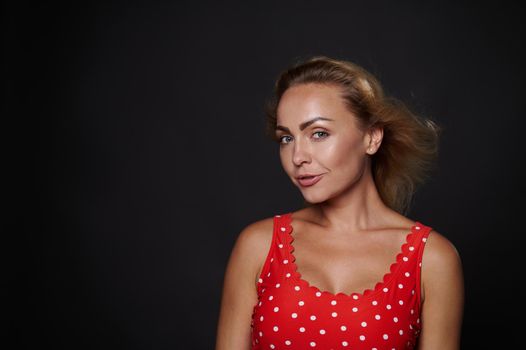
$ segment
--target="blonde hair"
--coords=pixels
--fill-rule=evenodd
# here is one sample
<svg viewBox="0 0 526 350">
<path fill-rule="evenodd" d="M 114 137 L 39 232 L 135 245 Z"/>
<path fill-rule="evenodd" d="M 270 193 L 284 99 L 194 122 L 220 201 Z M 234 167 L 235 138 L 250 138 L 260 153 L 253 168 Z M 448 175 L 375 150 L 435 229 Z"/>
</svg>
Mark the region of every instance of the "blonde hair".
<svg viewBox="0 0 526 350">
<path fill-rule="evenodd" d="M 327 84 L 339 87 L 343 91 L 341 95 L 349 111 L 357 117 L 359 127 L 364 130 L 374 127 L 383 127 L 383 138 L 380 147 L 371 159 L 371 168 L 376 187 L 383 202 L 392 209 L 405 215 L 418 186 L 424 183 L 434 168 L 438 155 L 439 135 L 443 129 L 430 119 L 417 116 L 403 103 L 394 97 L 386 96 L 380 83 L 373 75 L 358 65 L 349 61 L 333 59 L 325 56 L 317 56 L 296 63 L 279 75 L 274 87 L 274 95 L 265 104 L 266 122 L 266 135 L 277 141 L 275 134 L 277 118 L 277 108 L 284 92 L 292 86 L 309 83 Z"/>
</svg>

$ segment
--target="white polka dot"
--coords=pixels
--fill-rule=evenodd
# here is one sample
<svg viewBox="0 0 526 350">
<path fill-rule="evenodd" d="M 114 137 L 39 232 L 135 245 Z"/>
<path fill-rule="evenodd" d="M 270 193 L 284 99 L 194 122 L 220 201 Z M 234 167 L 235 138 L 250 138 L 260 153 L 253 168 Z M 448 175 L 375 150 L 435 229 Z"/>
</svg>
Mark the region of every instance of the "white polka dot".
<svg viewBox="0 0 526 350">
<path fill-rule="evenodd" d="M 277 288 L 281 287 L 280 286 L 280 283 L 278 283 L 274 286 Z"/>
<path fill-rule="evenodd" d="M 352 310 L 353 312 L 357 312 L 358 310 L 358 308 L 357 307 L 353 307 Z"/>
<path fill-rule="evenodd" d="M 373 300 L 372 303 L 372 305 L 376 305 L 379 303 L 375 300 Z"/>
<path fill-rule="evenodd" d="M 318 297 L 320 297 L 322 293 L 318 291 L 316 293 L 317 298 Z"/>
<path fill-rule="evenodd" d="M 353 295 L 353 299 L 357 300 L 359 298 L 358 295 Z"/>
<path fill-rule="evenodd" d="M 267 277 L 270 276 L 271 272 L 268 272 Z"/>
<path fill-rule="evenodd" d="M 396 324 L 398 322 L 398 318 L 396 317 L 394 317 L 393 320 Z"/>
<path fill-rule="evenodd" d="M 388 339 L 388 335 L 387 334 L 383 334 L 383 339 L 386 340 Z"/>
<path fill-rule="evenodd" d="M 408 257 L 403 256 L 405 257 L 402 258 L 404 259 L 402 260 L 407 262 L 408 261 Z"/>
<path fill-rule="evenodd" d="M 346 331 L 347 329 L 348 328 L 344 325 L 343 325 L 339 328 L 343 331 Z"/>
<path fill-rule="evenodd" d="M 275 349 L 275 346 L 272 344 L 270 344 L 270 348 L 273 349 Z"/>
<path fill-rule="evenodd" d="M 289 274 L 288 272 L 286 275 L 287 278 L 291 276 L 290 272 Z"/>
<path fill-rule="evenodd" d="M 317 346 L 316 345 L 316 343 L 314 342 L 310 342 L 310 346 L 313 347 Z"/>
<path fill-rule="evenodd" d="M 419 317 L 417 320 L 417 323 L 421 322 L 420 321 Z"/>
<path fill-rule="evenodd" d="M 362 341 L 366 340 L 365 339 L 365 336 L 364 335 L 360 335 L 359 339 Z"/>
<path fill-rule="evenodd" d="M 297 313 L 292 313 L 291 316 L 293 318 L 297 318 L 298 314 L 297 316 Z"/>
<path fill-rule="evenodd" d="M 409 327 L 412 331 L 413 328 L 412 325 L 410 323 Z"/>
<path fill-rule="evenodd" d="M 276 333 L 278 331 L 278 327 L 276 326 L 274 326 L 273 329 Z"/>
<path fill-rule="evenodd" d="M 301 306 L 303 306 L 305 304 L 304 301 L 300 301 L 297 303 Z"/>
<path fill-rule="evenodd" d="M 279 248 L 283 248 L 283 244 L 279 244 L 279 246 L 278 244 Z"/>
<path fill-rule="evenodd" d="M 269 261 L 273 262 L 274 258 L 270 258 L 272 259 Z"/>
<path fill-rule="evenodd" d="M 386 307 L 387 309 L 391 309 L 391 305 L 389 304 L 387 304 Z"/>
<path fill-rule="evenodd" d="M 403 335 L 404 331 L 403 333 L 403 330 L 399 330 L 399 334 L 402 335 Z"/>
<path fill-rule="evenodd" d="M 331 303 L 331 305 L 336 305 L 337 303 L 337 301 L 336 300 L 332 300 Z"/>
<path fill-rule="evenodd" d="M 401 289 L 403 288 L 403 284 L 399 283 L 401 284 L 398 284 L 398 288 Z"/>
<path fill-rule="evenodd" d="M 361 325 L 362 327 L 366 327 L 367 325 L 367 324 L 365 321 L 361 323 Z"/>
<path fill-rule="evenodd" d="M 383 290 L 383 292 L 388 292 L 388 288 L 386 287 L 384 287 Z"/>
<path fill-rule="evenodd" d="M 271 296 L 269 296 L 268 300 L 272 300 L 273 298 L 272 294 Z"/>
<path fill-rule="evenodd" d="M 427 238 L 425 237 L 421 239 L 423 240 L 422 241 L 425 243 L 427 240 Z"/>
<path fill-rule="evenodd" d="M 296 285 L 294 288 L 297 292 L 298 291 L 300 290 L 300 287 Z"/>
<path fill-rule="evenodd" d="M 279 307 L 275 306 L 277 307 L 274 307 L 274 312 L 278 312 L 279 311 Z"/>
<path fill-rule="evenodd" d="M 316 316 L 315 315 L 311 315 L 310 318 L 312 320 L 316 320 Z"/>
<path fill-rule="evenodd" d="M 348 342 L 346 341 L 342 341 L 342 345 L 344 346 L 348 346 Z"/>
<path fill-rule="evenodd" d="M 419 267 L 421 267 L 422 263 L 421 265 L 421 261 L 419 264 Z"/>
<path fill-rule="evenodd" d="M 288 264 L 288 260 L 286 259 L 284 259 L 283 262 L 284 264 Z"/>
<path fill-rule="evenodd" d="M 381 317 L 378 313 L 376 316 L 375 314 L 375 319 L 378 320 L 380 320 Z"/>
<path fill-rule="evenodd" d="M 420 226 L 418 226 L 414 227 L 418 230 L 420 230 Z"/>
<path fill-rule="evenodd" d="M 411 314 L 414 314 L 414 310 L 412 308 L 410 311 Z"/>
<path fill-rule="evenodd" d="M 399 300 L 398 302 L 401 306 L 402 305 L 404 304 L 403 300 Z"/>
<path fill-rule="evenodd" d="M 405 272 L 405 276 L 408 277 L 410 276 L 410 273 L 409 272 Z"/>
<path fill-rule="evenodd" d="M 414 249 L 413 245 L 412 247 L 411 245 L 409 248 L 410 251 L 413 251 Z"/>
<path fill-rule="evenodd" d="M 287 230 L 286 229 L 285 227 L 281 227 L 281 231 L 283 232 Z"/>
<path fill-rule="evenodd" d="M 261 278 L 259 278 L 258 282 L 261 283 L 263 282 Z"/>
<path fill-rule="evenodd" d="M 282 216 L 280 215 L 276 215 L 277 218 L 278 216 L 278 218 Z"/>
<path fill-rule="evenodd" d="M 290 340 L 286 340 L 285 343 L 286 345 L 290 345 L 291 343 L 291 341 Z"/>
<path fill-rule="evenodd" d="M 320 334 L 324 334 L 327 332 L 323 329 L 320 329 L 319 332 Z"/>
<path fill-rule="evenodd" d="M 261 306 L 262 304 L 261 300 L 258 305 Z"/>
<path fill-rule="evenodd" d="M 414 292 L 415 294 L 414 288 L 411 292 L 412 295 L 414 295 Z"/>
<path fill-rule="evenodd" d="M 263 332 L 260 331 L 259 334 L 260 338 L 261 337 L 263 336 Z"/>
<path fill-rule="evenodd" d="M 260 321 L 263 321 L 264 317 L 265 316 L 260 316 Z"/>
<path fill-rule="evenodd" d="M 337 313 L 336 312 L 332 312 L 331 316 L 332 314 L 332 317 L 337 317 Z"/>
<path fill-rule="evenodd" d="M 305 332 L 305 328 L 304 327 L 300 327 L 299 330 L 301 332 Z"/>
</svg>

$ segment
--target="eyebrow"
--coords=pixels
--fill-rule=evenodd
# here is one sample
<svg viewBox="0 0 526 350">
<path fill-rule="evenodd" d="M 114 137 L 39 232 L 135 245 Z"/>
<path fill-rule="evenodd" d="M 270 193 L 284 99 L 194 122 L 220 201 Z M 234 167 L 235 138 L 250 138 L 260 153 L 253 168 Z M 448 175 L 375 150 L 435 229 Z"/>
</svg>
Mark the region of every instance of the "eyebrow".
<svg viewBox="0 0 526 350">
<path fill-rule="evenodd" d="M 321 120 L 329 121 L 333 121 L 333 119 L 332 119 L 319 116 L 308 121 L 301 123 L 299 127 L 301 131 L 302 131 L 309 126 L 315 122 Z M 277 125 L 275 129 L 277 132 L 277 130 L 281 130 L 287 132 L 291 133 L 290 132 L 289 128 L 279 125 Z"/>
</svg>

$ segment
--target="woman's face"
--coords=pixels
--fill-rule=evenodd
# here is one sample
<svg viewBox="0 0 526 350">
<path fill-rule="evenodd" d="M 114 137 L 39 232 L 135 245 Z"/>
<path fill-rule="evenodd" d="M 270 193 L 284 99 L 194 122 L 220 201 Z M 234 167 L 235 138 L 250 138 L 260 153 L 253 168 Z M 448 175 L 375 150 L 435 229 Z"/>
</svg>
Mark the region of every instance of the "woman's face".
<svg viewBox="0 0 526 350">
<path fill-rule="evenodd" d="M 361 177 L 369 164 L 367 151 L 369 146 L 370 136 L 359 130 L 356 118 L 346 107 L 343 100 L 339 95 L 341 91 L 335 86 L 308 83 L 291 87 L 283 94 L 277 109 L 277 123 L 276 134 L 280 144 L 280 157 L 282 165 L 294 184 L 300 189 L 305 199 L 310 203 L 318 203 L 332 198 L 349 190 Z M 311 186 L 298 178 L 304 174 L 319 175 L 310 182 L 320 179 Z"/>
</svg>

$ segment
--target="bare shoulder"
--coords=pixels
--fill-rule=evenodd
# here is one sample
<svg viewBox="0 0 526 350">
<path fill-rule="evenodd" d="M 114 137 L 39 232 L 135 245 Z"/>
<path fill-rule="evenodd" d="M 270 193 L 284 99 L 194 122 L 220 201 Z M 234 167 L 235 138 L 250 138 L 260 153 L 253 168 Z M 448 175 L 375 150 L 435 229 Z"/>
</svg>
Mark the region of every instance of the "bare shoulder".
<svg viewBox="0 0 526 350">
<path fill-rule="evenodd" d="M 422 261 L 422 265 L 426 264 L 429 268 L 443 266 L 444 264 L 453 265 L 461 264 L 460 255 L 456 247 L 450 240 L 440 233 L 435 230 L 431 230 L 426 241 L 426 247 L 423 254 Z"/>
<path fill-rule="evenodd" d="M 248 250 L 253 253 L 257 253 L 258 250 L 261 250 L 261 246 L 266 244 L 270 245 L 272 239 L 273 227 L 273 223 L 274 221 L 272 217 L 262 219 L 251 223 L 244 227 L 237 237 L 236 244 L 242 245 L 244 249 Z"/>
<path fill-rule="evenodd" d="M 273 231 L 273 222 L 272 217 L 248 224 L 238 235 L 230 256 L 225 273 L 221 302 L 221 306 L 217 329 L 216 349 L 246 349 L 250 348 L 251 315 L 258 298 L 254 277 L 265 250 L 270 245 Z"/>
<path fill-rule="evenodd" d="M 253 270 L 254 280 L 257 281 L 257 278 L 262 267 L 272 241 L 274 218 L 272 217 L 268 217 L 248 224 L 238 235 L 233 253 L 243 255 L 243 260 L 246 264 L 250 264 Z"/>
<path fill-rule="evenodd" d="M 421 314 L 423 327 L 419 339 L 418 349 L 459 349 L 464 302 L 464 282 L 460 255 L 457 249 L 450 240 L 435 230 L 430 231 L 422 257 L 422 310 Z"/>
<path fill-rule="evenodd" d="M 435 230 L 431 230 L 426 241 L 426 246 L 423 252 L 422 261 L 422 277 L 424 289 L 424 294 L 428 294 L 434 290 L 440 291 L 443 288 L 456 289 L 460 292 L 462 288 L 462 264 L 459 252 L 453 243 L 442 234 Z"/>
</svg>

